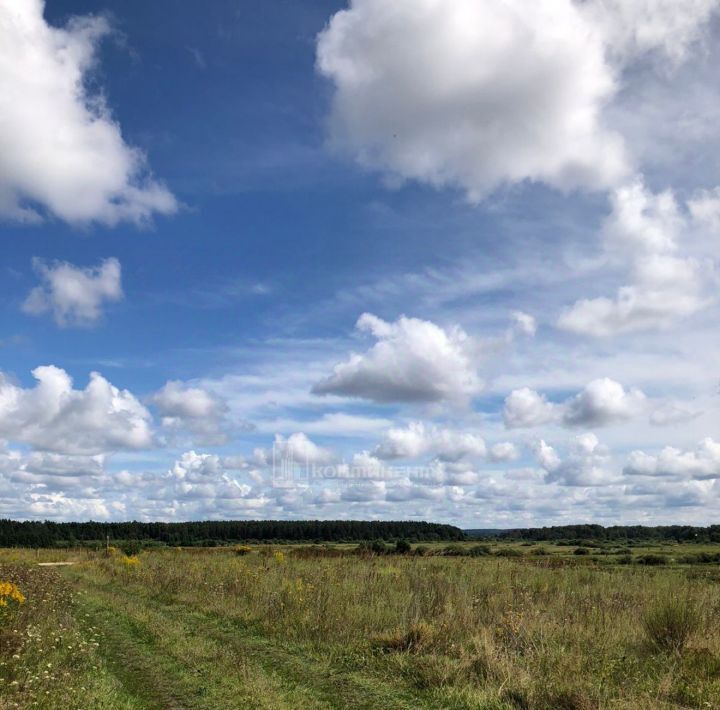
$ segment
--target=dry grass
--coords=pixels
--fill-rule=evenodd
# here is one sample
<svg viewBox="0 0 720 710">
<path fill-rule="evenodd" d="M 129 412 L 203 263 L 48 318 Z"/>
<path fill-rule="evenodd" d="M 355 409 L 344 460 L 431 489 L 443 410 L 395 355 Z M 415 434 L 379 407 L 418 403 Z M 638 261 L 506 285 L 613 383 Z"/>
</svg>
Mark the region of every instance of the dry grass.
<svg viewBox="0 0 720 710">
<path fill-rule="evenodd" d="M 541 557 L 353 556 L 277 555 L 267 549 L 240 554 L 230 550 L 205 554 L 173 550 L 142 552 L 136 565 L 99 557 L 62 570 L 62 575 L 111 610 L 125 609 L 141 628 L 154 613 L 150 637 L 172 650 L 170 624 L 191 624 L 200 640 L 205 629 L 241 645 L 247 658 L 250 641 L 255 653 L 296 655 L 322 667 L 337 686 L 321 686 L 329 707 L 404 707 L 396 697 L 414 697 L 410 707 L 571 709 L 610 708 L 720 708 L 720 595 L 715 569 L 591 564 L 585 557 L 548 562 Z M 379 700 L 355 703 L 348 689 L 351 677 L 363 688 L 374 687 Z M 297 681 L 312 694 L 321 684 L 311 673 Z M 270 683 L 257 669 L 246 673 L 243 683 Z M 220 645 L 218 668 L 227 660 Z M 180 659 L 176 664 L 179 674 L 187 661 Z M 332 704 L 333 691 L 342 700 Z"/>
<path fill-rule="evenodd" d="M 692 678 L 692 668 L 668 660 L 645 642 L 651 625 L 664 651 L 668 644 L 679 653 L 688 648 L 717 658 L 720 651 L 718 584 L 702 576 L 690 580 L 684 570 L 637 567 L 569 565 L 551 569 L 511 558 L 395 557 L 344 557 L 308 559 L 257 554 L 186 556 L 181 552 L 147 553 L 129 581 L 144 594 L 195 607 L 252 627 L 267 636 L 310 643 L 319 649 L 351 649 L 360 656 L 375 648 L 411 655 L 409 676 L 422 672 L 421 686 L 457 687 L 471 694 L 476 687 L 495 690 L 511 704 L 532 707 L 599 707 L 612 703 L 632 707 L 674 706 L 676 690 L 690 683 L 705 702 L 716 703 L 720 693 L 719 679 Z M 102 562 L 87 565 L 86 574 L 127 585 L 127 571 Z"/>
</svg>

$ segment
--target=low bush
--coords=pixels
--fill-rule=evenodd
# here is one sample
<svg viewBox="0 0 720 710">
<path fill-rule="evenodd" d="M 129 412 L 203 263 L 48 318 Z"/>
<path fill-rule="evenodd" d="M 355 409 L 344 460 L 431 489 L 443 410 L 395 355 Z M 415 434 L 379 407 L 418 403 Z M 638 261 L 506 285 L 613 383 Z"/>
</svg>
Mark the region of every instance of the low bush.
<svg viewBox="0 0 720 710">
<path fill-rule="evenodd" d="M 692 635 L 700 626 L 700 615 L 696 605 L 687 598 L 669 597 L 669 598 L 657 601 L 646 611 L 643 617 L 643 624 L 645 632 L 651 644 L 662 651 L 681 652 L 684 648 Z"/>
<path fill-rule="evenodd" d="M 487 545 L 479 544 L 469 548 L 467 554 L 474 557 L 483 556 L 492 554 L 491 548 Z"/>
<path fill-rule="evenodd" d="M 668 563 L 668 559 L 667 556 L 650 553 L 637 557 L 637 563 L 642 565 L 653 566 L 664 565 Z"/>
<path fill-rule="evenodd" d="M 499 557 L 522 557 L 523 555 L 522 551 L 516 548 L 510 547 L 503 547 L 494 552 L 494 554 Z"/>
<path fill-rule="evenodd" d="M 687 564 L 705 564 L 720 563 L 720 553 L 700 552 L 702 553 L 690 554 L 681 556 L 678 560 L 680 563 Z"/>
<path fill-rule="evenodd" d="M 138 540 L 126 540 L 118 543 L 119 549 L 123 552 L 125 556 L 130 557 L 136 556 L 142 551 L 143 547 L 142 543 Z"/>
<path fill-rule="evenodd" d="M 408 541 L 404 539 L 401 539 L 396 542 L 395 547 L 395 553 L 400 554 L 410 554 L 412 551 L 412 547 Z"/>
<path fill-rule="evenodd" d="M 532 548 L 529 552 L 530 555 L 537 556 L 544 556 L 548 554 L 548 553 L 547 549 L 541 546 L 537 546 L 537 547 Z"/>
<path fill-rule="evenodd" d="M 466 549 L 462 545 L 456 544 L 452 544 L 447 546 L 442 550 L 441 554 L 445 556 L 462 556 L 466 555 Z"/>
</svg>

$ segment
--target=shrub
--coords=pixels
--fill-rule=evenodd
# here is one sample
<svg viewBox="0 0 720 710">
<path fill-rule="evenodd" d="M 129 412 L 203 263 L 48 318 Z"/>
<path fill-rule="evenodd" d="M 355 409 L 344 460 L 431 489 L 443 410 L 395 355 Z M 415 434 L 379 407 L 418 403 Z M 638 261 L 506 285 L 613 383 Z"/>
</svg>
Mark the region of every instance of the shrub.
<svg viewBox="0 0 720 710">
<path fill-rule="evenodd" d="M 491 554 L 491 548 L 487 545 L 479 544 L 469 548 L 468 553 L 471 556 L 485 556 Z"/>
<path fill-rule="evenodd" d="M 720 562 L 720 553 L 701 552 L 701 553 L 685 555 L 680 557 L 678 561 L 684 564 L 699 564 L 716 563 Z"/>
<path fill-rule="evenodd" d="M 383 540 L 374 540 L 370 546 L 370 551 L 375 554 L 383 554 L 387 553 L 387 546 Z"/>
<path fill-rule="evenodd" d="M 493 554 L 500 557 L 522 557 L 523 553 L 519 549 L 511 547 L 503 547 L 499 549 Z"/>
<path fill-rule="evenodd" d="M 643 625 L 648 639 L 654 646 L 663 651 L 681 652 L 686 645 L 690 637 L 698 628 L 700 624 L 700 615 L 696 606 L 689 598 L 670 597 L 659 601 L 647 610 L 643 618 Z"/>
<path fill-rule="evenodd" d="M 463 556 L 467 553 L 465 549 L 462 545 L 456 544 L 452 544 L 445 547 L 442 551 L 442 555 L 449 556 Z"/>
<path fill-rule="evenodd" d="M 667 564 L 668 560 L 666 556 L 651 553 L 649 554 L 643 555 L 637 558 L 637 562 L 643 565 L 654 566 Z"/>
<path fill-rule="evenodd" d="M 398 554 L 408 554 L 412 552 L 412 547 L 408 541 L 404 539 L 401 539 L 396 542 L 395 547 L 395 552 Z"/>
<path fill-rule="evenodd" d="M 142 548 L 142 543 L 138 540 L 128 540 L 118 543 L 120 549 L 127 557 L 131 557 L 136 556 L 141 552 Z"/>
</svg>

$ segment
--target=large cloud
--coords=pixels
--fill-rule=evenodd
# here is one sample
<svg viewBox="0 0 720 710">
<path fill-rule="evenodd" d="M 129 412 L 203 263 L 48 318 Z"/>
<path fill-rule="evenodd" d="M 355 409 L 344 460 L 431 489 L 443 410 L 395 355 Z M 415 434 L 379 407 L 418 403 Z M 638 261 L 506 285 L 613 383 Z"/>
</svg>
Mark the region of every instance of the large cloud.
<svg viewBox="0 0 720 710">
<path fill-rule="evenodd" d="M 431 322 L 413 318 L 402 317 L 394 323 L 389 323 L 367 313 L 358 318 L 357 329 L 370 333 L 378 342 L 364 354 L 352 354 L 348 360 L 335 366 L 331 375 L 314 386 L 313 392 L 317 394 L 335 394 L 366 399 L 381 403 L 400 402 L 420 402 L 463 401 L 480 391 L 482 384 L 477 374 L 475 348 L 473 342 L 461 328 L 456 327 L 446 330 Z"/>
<path fill-rule="evenodd" d="M 123 297 L 120 262 L 114 258 L 105 259 L 98 267 L 84 268 L 75 266 L 66 262 L 59 262 L 48 265 L 40 260 L 34 260 L 34 266 L 44 284 L 32 290 L 23 304 L 23 311 L 33 315 L 38 315 L 48 312 L 52 313 L 56 323 L 62 327 L 92 325 L 101 317 L 103 302 L 120 301 Z"/>
<path fill-rule="evenodd" d="M 335 85 L 330 123 L 333 141 L 366 166 L 383 172 L 395 181 L 415 179 L 436 186 L 454 186 L 463 189 L 473 201 L 500 185 L 528 180 L 541 181 L 563 189 L 579 187 L 602 188 L 617 184 L 628 166 L 622 139 L 605 125 L 603 110 L 615 98 L 627 66 L 651 53 L 675 66 L 685 59 L 691 47 L 700 39 L 719 3 L 715 0 L 691 0 L 681 3 L 671 0 L 503 0 L 350 0 L 349 8 L 335 14 L 317 40 L 317 69 Z"/>
<path fill-rule="evenodd" d="M 101 454 L 89 456 L 68 455 L 36 451 L 28 453 L 11 450 L 4 453 L 0 452 L 0 474 L 14 483 L 23 483 L 50 489 L 56 488 L 66 489 L 84 486 L 99 479 L 104 475 L 105 455 Z"/>
<path fill-rule="evenodd" d="M 465 190 L 471 200 L 477 200 L 497 186 L 507 182 L 538 180 L 563 188 L 608 186 L 625 172 L 621 140 L 602 125 L 601 110 L 617 88 L 614 73 L 606 61 L 603 36 L 571 0 L 485 0 L 394 0 L 352 0 L 350 8 L 334 15 L 317 41 L 317 67 L 335 86 L 331 120 L 332 138 L 365 165 L 400 179 L 416 179 L 436 186 L 455 185 Z"/>
<path fill-rule="evenodd" d="M 0 4 L 0 206 L 0 216 L 35 222 L 40 218 L 39 208 L 71 223 L 96 221 L 112 225 L 122 220 L 145 221 L 155 212 L 170 213 L 176 210 L 176 201 L 167 189 L 147 175 L 144 154 L 124 142 L 119 126 L 113 119 L 101 93 L 90 94 L 87 77 L 95 65 L 97 45 L 110 28 L 105 18 L 94 16 L 72 18 L 65 28 L 51 27 L 43 18 L 44 3 L 40 0 L 21 0 Z"/>
<path fill-rule="evenodd" d="M 693 451 L 683 451 L 674 447 L 666 447 L 656 455 L 648 454 L 642 451 L 633 451 L 623 471 L 629 475 L 649 476 L 679 478 L 712 479 L 720 478 L 720 444 L 709 437 L 701 441 Z"/>
<path fill-rule="evenodd" d="M 526 428 L 552 424 L 560 424 L 571 427 L 590 427 L 603 426 L 630 419 L 645 412 L 647 401 L 645 396 L 640 390 L 633 388 L 627 390 L 619 383 L 609 378 L 600 378 L 590 382 L 576 395 L 560 403 L 550 403 L 544 396 L 529 388 L 516 389 L 506 398 L 503 410 L 504 424 L 509 428 Z"/>
<path fill-rule="evenodd" d="M 84 390 L 73 389 L 72 378 L 63 370 L 53 366 L 42 366 L 31 371 L 38 383 L 33 389 L 23 389 L 0 374 L 0 438 L 27 444 L 37 449 L 66 454 L 92 454 L 119 449 L 139 449 L 149 447 L 152 443 L 151 421 L 150 414 L 130 392 L 116 388 L 98 373 L 91 373 L 90 382 Z"/>
</svg>

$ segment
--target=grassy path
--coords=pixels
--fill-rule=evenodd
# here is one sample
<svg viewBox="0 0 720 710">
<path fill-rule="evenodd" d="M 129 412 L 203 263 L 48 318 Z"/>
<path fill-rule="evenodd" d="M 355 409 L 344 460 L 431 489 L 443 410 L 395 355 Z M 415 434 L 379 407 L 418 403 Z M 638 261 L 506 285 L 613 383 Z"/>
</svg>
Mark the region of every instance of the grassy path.
<svg viewBox="0 0 720 710">
<path fill-rule="evenodd" d="M 442 706 L 396 678 L 384 678 L 377 669 L 350 664 L 341 655 L 321 654 L 300 644 L 267 638 L 222 618 L 183 605 L 166 603 L 144 596 L 140 599 L 121 587 L 98 585 L 74 568 L 62 572 L 82 593 L 78 609 L 84 622 L 97 628 L 104 639 L 102 653 L 108 665 L 126 689 L 147 708 L 177 709 L 288 708 L 383 708 L 409 709 Z"/>
</svg>

